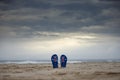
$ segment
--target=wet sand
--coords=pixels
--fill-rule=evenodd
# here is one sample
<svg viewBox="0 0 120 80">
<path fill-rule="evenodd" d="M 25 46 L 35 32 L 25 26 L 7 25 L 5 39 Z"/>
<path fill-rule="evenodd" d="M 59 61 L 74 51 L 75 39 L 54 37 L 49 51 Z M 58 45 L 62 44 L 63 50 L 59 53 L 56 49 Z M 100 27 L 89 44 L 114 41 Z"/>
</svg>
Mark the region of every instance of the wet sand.
<svg viewBox="0 0 120 80">
<path fill-rule="evenodd" d="M 53 69 L 51 64 L 0 64 L 0 80 L 120 80 L 120 63 L 114 62 L 101 62 L 97 63 L 88 62 L 84 63 L 71 63 L 67 65 L 67 68 L 63 68 Z"/>
</svg>

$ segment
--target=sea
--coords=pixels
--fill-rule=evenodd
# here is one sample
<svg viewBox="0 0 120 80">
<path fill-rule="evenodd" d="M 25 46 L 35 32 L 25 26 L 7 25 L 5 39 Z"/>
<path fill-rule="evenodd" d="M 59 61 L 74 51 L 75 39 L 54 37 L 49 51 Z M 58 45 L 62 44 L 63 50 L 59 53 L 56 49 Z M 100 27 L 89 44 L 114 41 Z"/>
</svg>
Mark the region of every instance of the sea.
<svg viewBox="0 0 120 80">
<path fill-rule="evenodd" d="M 0 60 L 0 64 L 46 64 L 51 63 L 51 60 Z M 82 59 L 80 60 L 68 60 L 67 63 L 77 63 L 90 62 L 120 62 L 120 59 Z"/>
</svg>

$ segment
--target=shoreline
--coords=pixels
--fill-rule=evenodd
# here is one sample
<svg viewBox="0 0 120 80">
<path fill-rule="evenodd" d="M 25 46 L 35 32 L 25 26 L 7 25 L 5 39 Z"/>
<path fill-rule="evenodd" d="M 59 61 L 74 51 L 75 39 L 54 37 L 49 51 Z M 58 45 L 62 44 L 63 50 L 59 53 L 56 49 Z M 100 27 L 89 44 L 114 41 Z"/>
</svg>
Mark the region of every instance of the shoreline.
<svg viewBox="0 0 120 80">
<path fill-rule="evenodd" d="M 51 64 L 51 60 L 0 60 L 0 64 L 14 64 L 12 63 L 17 64 L 30 64 L 28 63 L 33 64 L 37 64 L 46 63 L 44 64 L 49 63 Z M 120 59 L 83 59 L 79 60 L 75 59 L 77 60 L 68 60 L 67 63 L 77 63 L 90 62 L 120 62 Z"/>
</svg>

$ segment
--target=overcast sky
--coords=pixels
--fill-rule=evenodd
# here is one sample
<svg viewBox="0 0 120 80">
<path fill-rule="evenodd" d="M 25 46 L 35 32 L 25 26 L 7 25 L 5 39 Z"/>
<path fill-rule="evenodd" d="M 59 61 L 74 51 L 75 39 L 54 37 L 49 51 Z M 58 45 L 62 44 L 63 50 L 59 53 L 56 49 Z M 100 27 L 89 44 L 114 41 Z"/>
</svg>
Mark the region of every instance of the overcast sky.
<svg viewBox="0 0 120 80">
<path fill-rule="evenodd" d="M 120 59 L 120 1 L 118 0 L 0 0 L 0 60 L 21 60 L 25 59 L 26 60 L 38 60 L 45 59 L 49 60 L 52 54 L 58 54 L 59 57 L 62 53 L 63 54 L 67 55 L 68 59 Z"/>
</svg>

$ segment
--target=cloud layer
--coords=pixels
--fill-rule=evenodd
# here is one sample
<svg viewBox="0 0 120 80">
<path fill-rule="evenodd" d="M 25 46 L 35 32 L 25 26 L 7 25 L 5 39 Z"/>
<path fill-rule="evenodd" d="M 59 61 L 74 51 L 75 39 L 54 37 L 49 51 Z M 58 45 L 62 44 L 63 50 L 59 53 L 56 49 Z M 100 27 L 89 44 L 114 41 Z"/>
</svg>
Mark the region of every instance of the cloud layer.
<svg viewBox="0 0 120 80">
<path fill-rule="evenodd" d="M 120 27 L 119 29 L 120 21 L 120 5 L 120 1 L 116 0 L 117 1 L 111 0 L 85 0 L 87 1 L 79 0 L 49 0 L 0 0 L 0 37 L 1 51 L 2 51 L 0 55 L 4 57 L 1 57 L 1 58 L 5 59 L 3 58 L 9 54 L 10 53 L 4 50 L 10 48 L 7 46 L 13 45 L 10 43 L 16 44 L 17 48 L 15 52 L 18 53 L 19 46 L 20 47 L 22 47 L 22 53 L 30 53 L 29 49 L 30 50 L 36 51 L 38 53 L 43 53 L 41 52 L 48 53 L 48 51 L 50 51 L 54 53 L 57 49 L 61 49 L 57 52 L 68 52 L 68 54 L 71 49 L 75 49 L 76 51 L 72 50 L 71 52 L 74 51 L 73 53 L 76 52 L 79 56 L 82 54 L 79 54 L 82 50 L 79 48 L 85 49 L 84 48 L 85 45 L 86 46 L 85 50 L 89 49 L 88 46 L 94 47 L 97 46 L 97 51 L 98 49 L 102 45 L 98 45 L 101 43 L 106 44 L 108 48 L 112 43 L 114 46 L 113 50 L 109 53 L 112 54 L 115 52 L 118 56 L 117 52 L 119 52 L 118 47 L 120 48 L 117 43 L 119 43 L 120 39 Z M 60 47 L 56 48 L 56 47 L 58 47 L 52 44 L 56 44 Z M 90 51 L 95 50 L 92 48 L 90 48 Z M 108 52 L 103 50 L 104 51 L 101 52 L 106 53 Z M 89 54 L 89 53 L 85 51 L 84 53 Z M 14 49 L 9 50 L 13 52 Z M 47 48 L 47 45 L 48 46 L 52 48 Z M 46 48 L 44 51 L 43 48 Z M 83 47 L 80 47 L 82 45 Z M 66 49 L 63 48 L 66 47 Z M 4 56 L 3 52 L 4 54 L 6 52 Z M 97 52 L 94 53 L 97 54 Z M 72 54 L 70 56 L 74 54 L 70 53 Z M 40 50 L 42 51 L 37 51 Z"/>
</svg>

